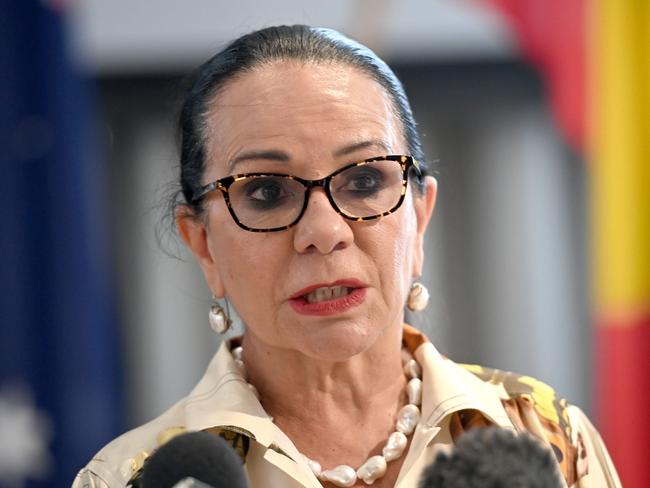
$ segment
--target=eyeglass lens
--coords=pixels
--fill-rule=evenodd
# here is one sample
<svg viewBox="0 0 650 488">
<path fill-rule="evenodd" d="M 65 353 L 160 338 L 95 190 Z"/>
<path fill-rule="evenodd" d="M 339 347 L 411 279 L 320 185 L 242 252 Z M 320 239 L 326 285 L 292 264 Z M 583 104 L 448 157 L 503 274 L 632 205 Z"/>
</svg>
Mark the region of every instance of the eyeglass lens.
<svg viewBox="0 0 650 488">
<path fill-rule="evenodd" d="M 300 182 L 292 178 L 280 176 L 252 176 L 233 182 L 229 189 L 230 204 L 233 211 L 242 224 L 252 229 L 269 229 L 291 225 L 298 217 L 303 208 L 307 188 Z M 350 167 L 333 176 L 329 182 L 330 194 L 340 212 L 351 218 L 373 217 L 393 209 L 400 200 L 402 190 L 403 176 L 402 167 L 398 162 L 390 160 L 381 160 L 362 165 Z"/>
</svg>

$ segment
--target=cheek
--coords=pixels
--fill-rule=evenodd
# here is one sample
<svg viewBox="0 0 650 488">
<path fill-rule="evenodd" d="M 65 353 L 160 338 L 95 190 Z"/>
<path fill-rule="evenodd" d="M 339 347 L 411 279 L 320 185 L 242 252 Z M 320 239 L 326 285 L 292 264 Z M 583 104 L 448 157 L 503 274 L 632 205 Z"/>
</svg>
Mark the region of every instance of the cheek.
<svg viewBox="0 0 650 488">
<path fill-rule="evenodd" d="M 244 315 L 246 307 L 250 305 L 250 297 L 255 297 L 255 302 L 272 300 L 274 291 L 277 287 L 274 281 L 282 276 L 281 271 L 284 261 L 281 249 L 288 245 L 272 234 L 256 234 L 236 229 L 223 232 L 215 241 L 214 245 L 218 271 L 221 275 L 226 294 L 236 309 Z"/>
<path fill-rule="evenodd" d="M 381 226 L 381 230 L 377 234 L 373 240 L 375 259 L 380 277 L 382 288 L 400 300 L 406 296 L 406 292 L 410 286 L 415 232 L 416 228 L 412 209 L 405 203 L 405 207 L 394 214 L 392 219 L 386 219 L 385 223 L 390 225 Z"/>
<path fill-rule="evenodd" d="M 261 253 L 257 250 L 257 246 L 252 245 L 244 239 L 236 239 L 225 242 L 221 242 L 218 246 L 218 267 L 222 271 L 224 278 L 224 285 L 227 291 L 233 291 L 247 284 L 252 284 L 248 278 L 252 270 L 256 268 L 261 260 Z M 263 268 L 258 271 L 262 272 Z"/>
<path fill-rule="evenodd" d="M 401 283 L 404 298 L 411 283 L 411 273 L 414 257 L 414 244 L 416 228 L 414 215 L 412 219 L 409 212 L 409 218 L 403 218 L 399 230 L 399 238 L 395 239 L 395 254 L 397 262 L 395 264 L 396 270 L 395 283 Z"/>
</svg>

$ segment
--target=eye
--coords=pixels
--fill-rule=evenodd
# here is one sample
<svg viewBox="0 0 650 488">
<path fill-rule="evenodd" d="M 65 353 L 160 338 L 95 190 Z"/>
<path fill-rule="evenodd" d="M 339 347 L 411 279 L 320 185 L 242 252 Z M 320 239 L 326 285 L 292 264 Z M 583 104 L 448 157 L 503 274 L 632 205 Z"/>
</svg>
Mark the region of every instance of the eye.
<svg viewBox="0 0 650 488">
<path fill-rule="evenodd" d="M 275 177 L 260 177 L 252 179 L 245 186 L 244 193 L 248 204 L 260 209 L 274 208 L 293 198 L 295 195 L 285 178 Z"/>
<path fill-rule="evenodd" d="M 282 193 L 281 185 L 279 185 L 275 182 L 266 182 L 253 185 L 254 189 L 249 189 L 248 198 L 255 200 L 269 201 L 277 199 Z"/>
<path fill-rule="evenodd" d="M 336 192 L 346 192 L 350 194 L 355 194 L 361 196 L 371 195 L 384 188 L 385 177 L 381 171 L 376 169 L 365 166 L 353 168 L 340 174 L 340 176 L 337 180 Z"/>
</svg>

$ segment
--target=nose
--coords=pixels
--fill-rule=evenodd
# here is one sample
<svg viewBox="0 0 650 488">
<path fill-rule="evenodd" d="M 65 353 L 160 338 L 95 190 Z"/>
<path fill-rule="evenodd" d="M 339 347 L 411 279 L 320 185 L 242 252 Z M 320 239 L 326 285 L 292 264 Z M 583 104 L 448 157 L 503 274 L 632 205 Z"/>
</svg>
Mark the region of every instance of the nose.
<svg viewBox="0 0 650 488">
<path fill-rule="evenodd" d="M 349 221 L 337 212 L 333 207 L 322 188 L 312 188 L 304 215 L 296 225 L 294 233 L 294 246 L 297 252 L 301 253 L 318 252 L 322 254 L 329 254 L 335 250 L 347 248 L 353 241 L 354 237 Z"/>
</svg>

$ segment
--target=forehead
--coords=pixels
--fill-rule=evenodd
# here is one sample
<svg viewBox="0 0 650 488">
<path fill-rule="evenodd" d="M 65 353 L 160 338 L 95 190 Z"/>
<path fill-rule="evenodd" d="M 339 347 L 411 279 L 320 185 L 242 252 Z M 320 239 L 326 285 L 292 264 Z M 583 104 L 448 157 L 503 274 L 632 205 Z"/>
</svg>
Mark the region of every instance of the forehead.
<svg viewBox="0 0 650 488">
<path fill-rule="evenodd" d="M 230 163 L 242 152 L 275 150 L 287 153 L 289 165 L 299 161 L 330 161 L 341 148 L 367 141 L 382 141 L 384 150 L 368 148 L 369 156 L 382 154 L 387 150 L 391 152 L 403 152 L 401 130 L 390 99 L 383 87 L 366 74 L 356 68 L 337 64 L 305 63 L 282 61 L 260 67 L 241 75 L 228 83 L 210 103 L 207 115 L 207 131 L 206 136 L 208 163 L 207 171 L 218 177 L 230 173 Z"/>
</svg>

